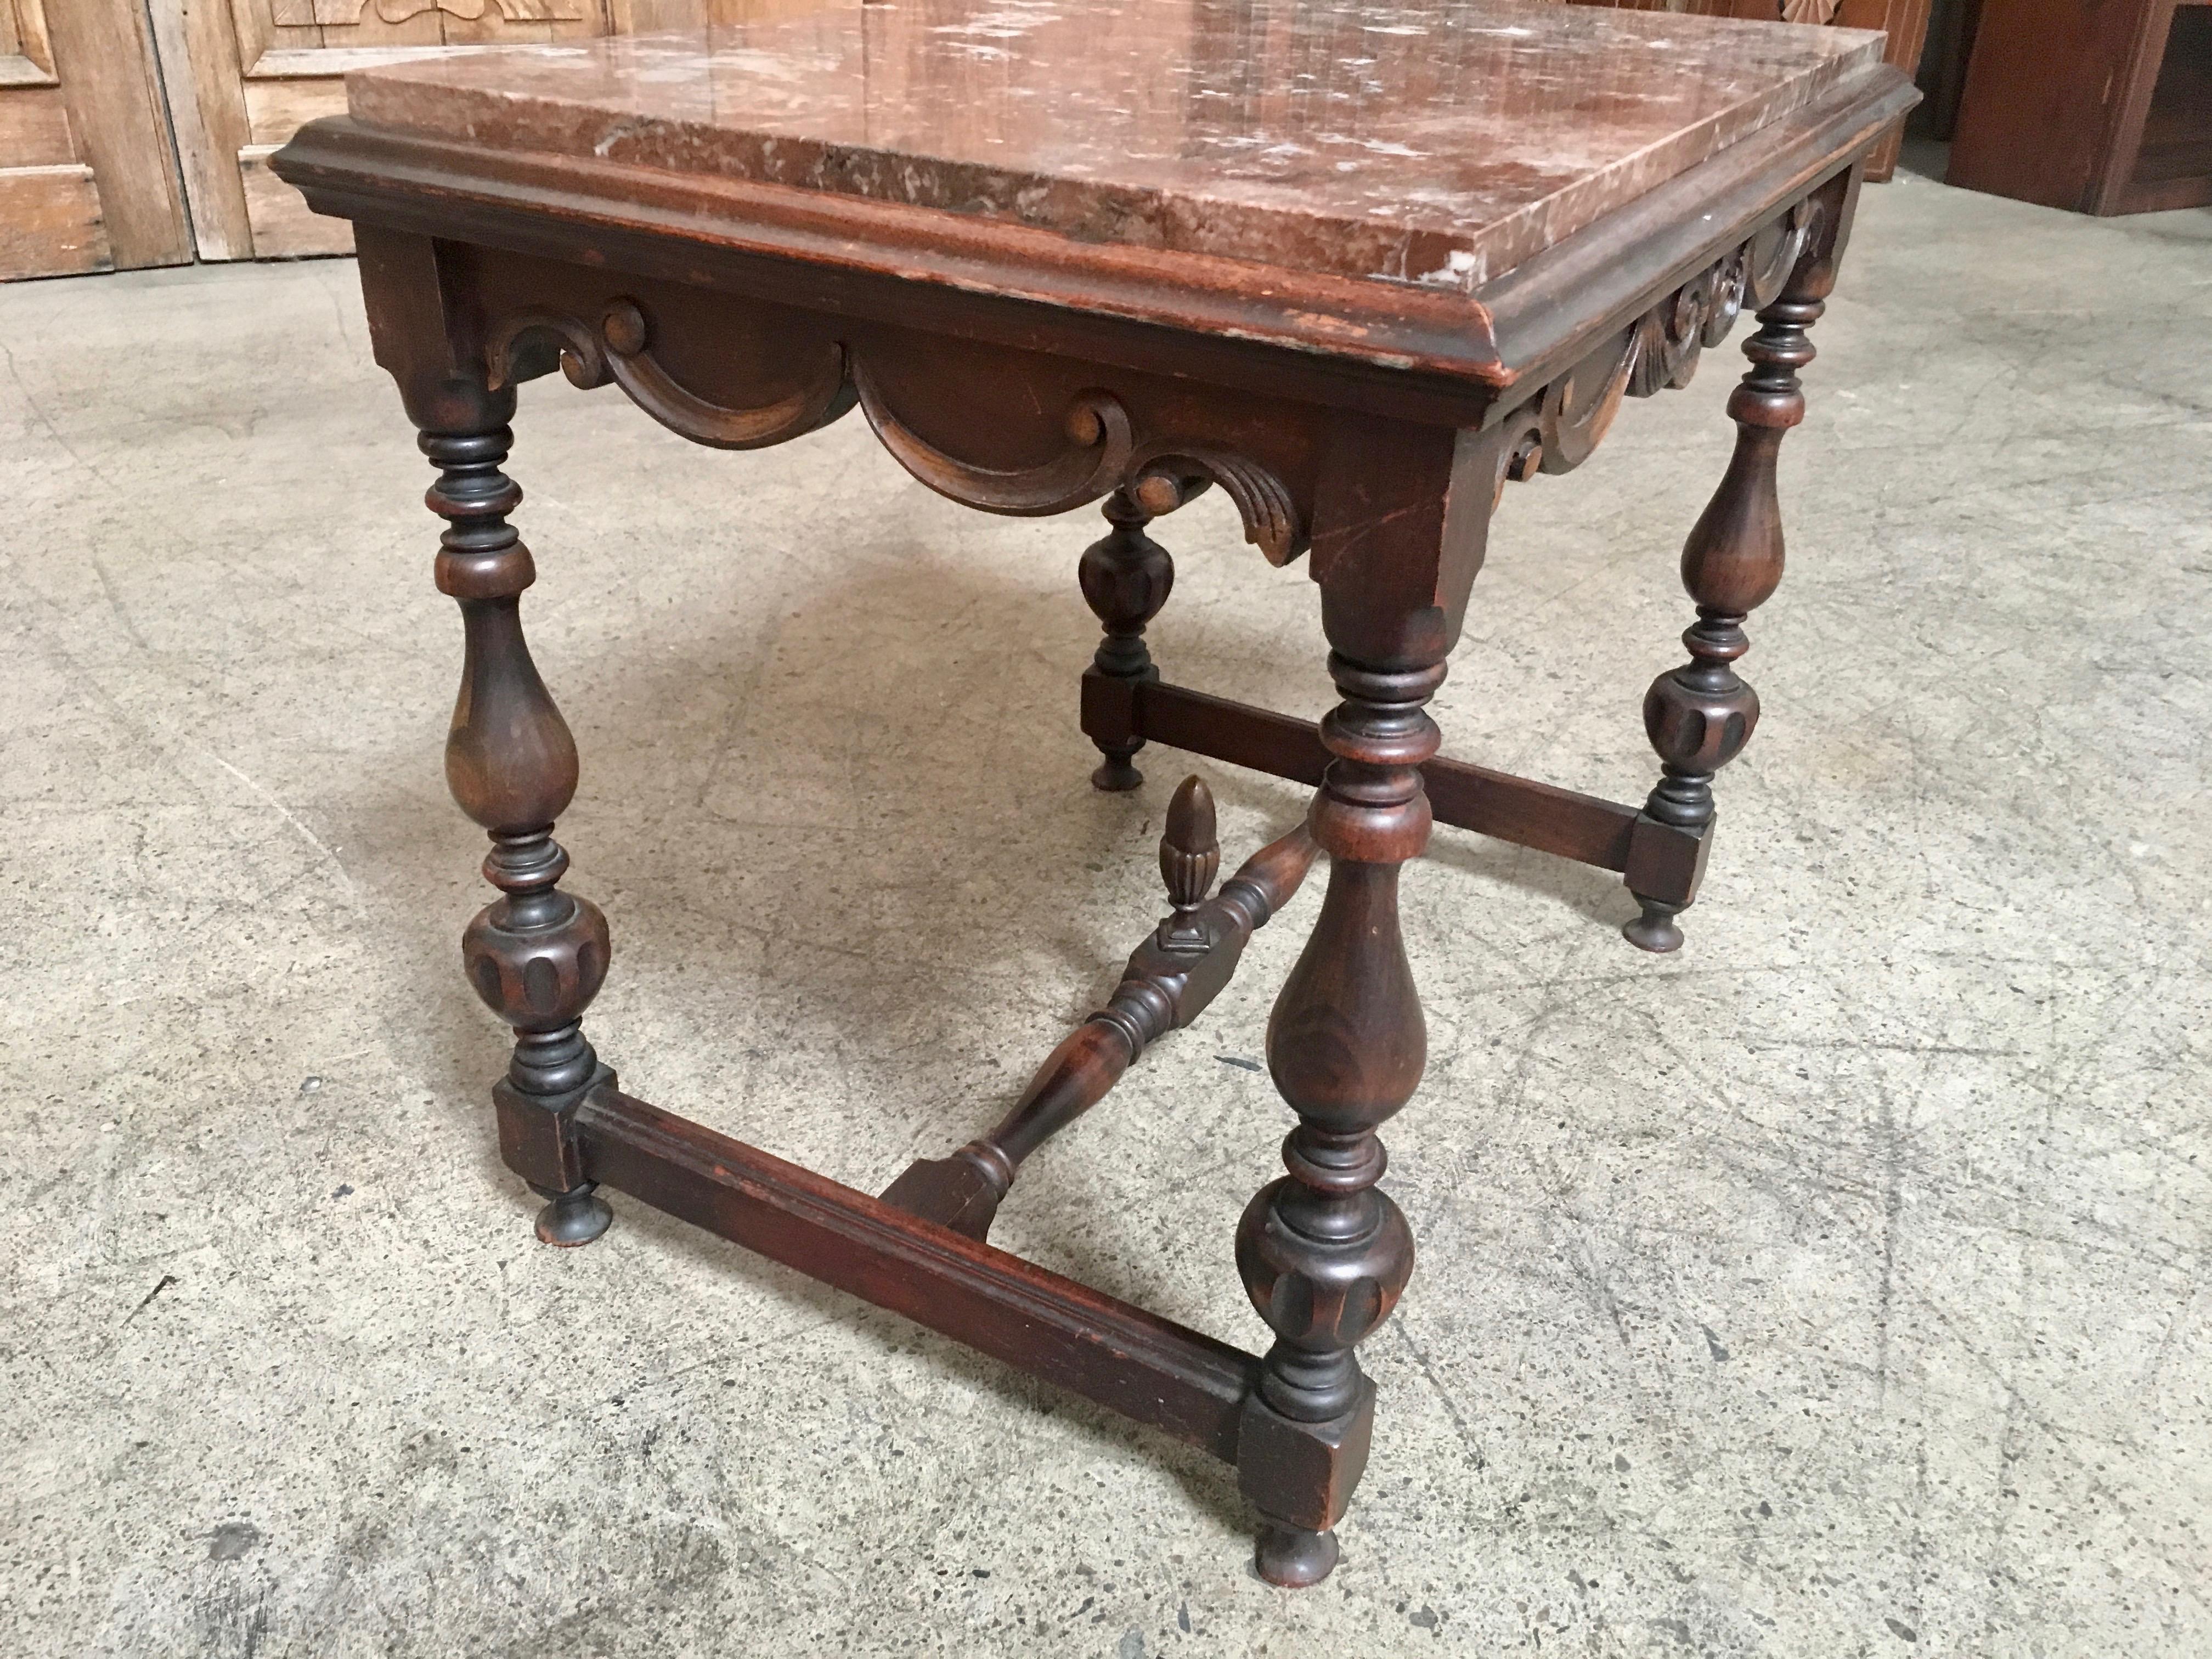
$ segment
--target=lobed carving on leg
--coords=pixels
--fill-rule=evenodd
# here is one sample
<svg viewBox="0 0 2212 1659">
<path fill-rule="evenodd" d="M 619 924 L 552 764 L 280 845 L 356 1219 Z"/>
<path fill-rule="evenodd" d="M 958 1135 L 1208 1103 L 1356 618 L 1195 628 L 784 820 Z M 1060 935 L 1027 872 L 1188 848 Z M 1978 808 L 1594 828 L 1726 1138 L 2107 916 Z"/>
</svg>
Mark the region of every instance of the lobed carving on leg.
<svg viewBox="0 0 2212 1659">
<path fill-rule="evenodd" d="M 1653 952 L 1673 951 L 1684 941 L 1676 919 L 1694 896 L 1707 836 L 1716 817 L 1713 777 L 1744 750 L 1760 717 L 1759 699 L 1734 667 L 1749 647 L 1743 623 L 1776 591 L 1784 572 L 1785 547 L 1776 465 L 1782 436 L 1803 418 L 1805 401 L 1797 374 L 1815 356 L 1807 331 L 1820 315 L 1833 273 L 1833 250 L 1819 246 L 1827 209 L 1818 196 L 1800 203 L 1753 236 L 1736 255 L 1742 292 L 1756 307 L 1759 326 L 1742 349 L 1751 366 L 1730 394 L 1727 410 L 1738 429 L 1728 470 L 1685 542 L 1680 572 L 1698 618 L 1682 636 L 1689 660 L 1656 678 L 1644 698 L 1643 720 L 1662 774 L 1647 799 L 1638 827 L 1691 832 L 1696 859 L 1674 858 L 1666 866 L 1685 878 L 1670 891 L 1651 891 L 1633 852 L 1627 881 L 1641 914 L 1623 929 L 1630 942 Z"/>
</svg>

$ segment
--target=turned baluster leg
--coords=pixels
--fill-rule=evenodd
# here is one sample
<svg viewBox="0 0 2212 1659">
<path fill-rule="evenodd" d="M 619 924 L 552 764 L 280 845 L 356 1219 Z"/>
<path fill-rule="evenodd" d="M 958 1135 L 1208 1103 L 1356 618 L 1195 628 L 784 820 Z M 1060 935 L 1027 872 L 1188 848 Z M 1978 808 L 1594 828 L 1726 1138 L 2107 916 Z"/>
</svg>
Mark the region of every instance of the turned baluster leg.
<svg viewBox="0 0 2212 1659">
<path fill-rule="evenodd" d="M 1805 402 L 1797 374 L 1816 355 L 1806 331 L 1820 315 L 1835 276 L 1833 245 L 1808 252 L 1798 262 L 1778 298 L 1756 313 L 1760 325 L 1743 348 L 1753 366 L 1731 394 L 1727 410 L 1739 428 L 1735 448 L 1723 479 L 1686 540 L 1680 565 L 1683 584 L 1697 606 L 1698 620 L 1682 636 L 1690 660 L 1655 680 L 1643 706 L 1646 733 L 1662 763 L 1662 777 L 1648 798 L 1644 816 L 1663 830 L 1638 837 L 1626 878 L 1643 913 L 1623 929 L 1631 943 L 1656 952 L 1673 951 L 1683 943 L 1676 917 L 1693 896 L 1715 813 L 1711 784 L 1715 774 L 1743 750 L 1759 717 L 1759 699 L 1733 665 L 1749 647 L 1742 623 L 1778 587 L 1784 568 L 1784 539 L 1776 483 L 1776 460 L 1783 435 L 1803 418 Z"/>
<path fill-rule="evenodd" d="M 1086 602 L 1105 630 L 1094 657 L 1095 672 L 1126 683 L 1158 678 L 1143 637 L 1146 625 L 1166 604 L 1175 573 L 1170 553 L 1145 533 L 1144 526 L 1167 507 L 1146 504 L 1138 489 L 1124 487 L 1109 495 L 1101 508 L 1112 529 L 1085 551 L 1079 564 L 1079 582 Z M 1142 783 L 1142 775 L 1131 763 L 1143 739 L 1093 738 L 1103 758 L 1091 779 L 1101 791 L 1129 791 Z M 1156 492 L 1162 485 L 1146 480 Z"/>
<path fill-rule="evenodd" d="M 1399 930 L 1399 867 L 1426 846 L 1431 817 L 1418 766 L 1437 750 L 1438 732 L 1423 708 L 1444 676 L 1441 659 L 1365 665 L 1337 653 L 1329 665 L 1342 700 L 1322 726 L 1333 760 L 1312 811 L 1311 832 L 1332 860 L 1321 917 L 1273 1007 L 1266 1048 L 1273 1080 L 1299 1120 L 1282 1147 L 1287 1174 L 1260 1192 L 1243 1214 L 1236 1237 L 1238 1268 L 1255 1306 L 1276 1334 L 1256 1395 L 1247 1402 L 1239 1460 L 1243 1487 L 1264 1514 L 1256 1562 L 1263 1578 L 1285 1586 L 1317 1583 L 1336 1562 L 1335 1524 L 1364 1465 L 1374 1392 L 1353 1351 L 1387 1316 L 1411 1276 L 1413 1236 L 1398 1206 L 1375 1186 L 1387 1165 L 1376 1128 L 1410 1099 L 1425 1069 L 1425 1024 Z M 1275 1459 L 1304 1462 L 1304 1477 L 1285 1480 Z"/>
<path fill-rule="evenodd" d="M 535 580 L 532 556 L 506 518 L 521 500 L 520 489 L 500 470 L 509 449 L 512 391 L 483 398 L 480 410 L 493 424 L 467 432 L 422 431 L 418 443 L 441 473 L 426 500 L 448 523 L 436 562 L 436 586 L 461 605 L 465 638 L 464 675 L 445 753 L 447 781 L 457 803 L 492 837 L 483 873 L 502 896 L 477 914 L 463 935 L 464 967 L 478 994 L 517 1033 L 507 1077 L 495 1089 L 504 1156 L 548 1201 L 536 1226 L 547 1243 L 581 1245 L 605 1232 L 612 1213 L 582 1175 L 568 1125 L 575 1107 L 592 1086 L 612 1079 L 581 1033 L 580 1017 L 603 982 L 611 954 L 606 921 L 596 906 L 558 887 L 569 858 L 551 834 L 579 780 L 575 744 L 532 661 L 519 618 L 519 595 Z"/>
</svg>

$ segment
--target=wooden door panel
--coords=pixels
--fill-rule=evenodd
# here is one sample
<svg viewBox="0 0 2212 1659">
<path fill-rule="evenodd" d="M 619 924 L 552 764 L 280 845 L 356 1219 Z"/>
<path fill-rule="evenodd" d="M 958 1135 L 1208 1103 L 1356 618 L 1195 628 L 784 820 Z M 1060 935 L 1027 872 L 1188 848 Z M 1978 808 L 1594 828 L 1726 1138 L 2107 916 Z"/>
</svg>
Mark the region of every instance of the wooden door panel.
<svg viewBox="0 0 2212 1659">
<path fill-rule="evenodd" d="M 100 216 L 97 191 L 76 145 L 37 0 L 0 0 L 0 279 L 112 268 L 112 258 Z"/>
<path fill-rule="evenodd" d="M 113 269 L 113 260 L 104 228 L 90 168 L 78 163 L 24 167 L 0 167 L 0 280 L 91 272 Z"/>
<path fill-rule="evenodd" d="M 58 86 L 10 88 L 0 99 L 0 164 L 12 170 L 76 164 L 80 160 L 71 138 L 66 106 Z"/>
<path fill-rule="evenodd" d="M 134 0 L 70 0 L 52 8 L 43 0 L 0 0 L 0 280 L 185 262 L 192 256 L 173 153 L 161 112 L 152 44 L 143 10 Z"/>
<path fill-rule="evenodd" d="M 268 172 L 266 158 L 306 120 L 345 108 L 342 76 L 350 70 L 423 54 L 586 38 L 613 32 L 610 0 L 229 0 L 236 41 L 235 99 L 240 138 L 235 154 L 252 255 L 262 258 L 348 251 L 352 245 L 349 225 L 310 215 L 298 195 Z"/>
</svg>

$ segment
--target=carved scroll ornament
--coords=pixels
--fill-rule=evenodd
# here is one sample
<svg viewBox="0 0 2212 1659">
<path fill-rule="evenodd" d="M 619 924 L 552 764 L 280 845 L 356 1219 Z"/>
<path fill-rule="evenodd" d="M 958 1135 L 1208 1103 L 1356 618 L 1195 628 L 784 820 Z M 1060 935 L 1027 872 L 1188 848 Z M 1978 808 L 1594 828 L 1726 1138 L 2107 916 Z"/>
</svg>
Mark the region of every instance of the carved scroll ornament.
<svg viewBox="0 0 2212 1659">
<path fill-rule="evenodd" d="M 1218 483 L 1238 511 L 1249 542 L 1258 548 L 1272 566 L 1285 566 L 1306 550 L 1310 541 L 1288 487 L 1271 471 L 1244 456 L 1208 448 L 1184 448 L 1153 455 L 1138 467 L 1131 487 L 1138 502 L 1153 517 L 1165 515 L 1194 497 L 1207 483 Z"/>
<path fill-rule="evenodd" d="M 1603 349 L 1549 383 L 1521 410 L 1508 419 L 1523 426 L 1516 441 L 1504 448 L 1507 465 L 1498 483 L 1570 471 L 1586 460 L 1607 432 L 1624 396 L 1646 397 L 1690 384 L 1703 349 L 1723 343 L 1743 310 L 1760 307 L 1772 301 L 1797 264 L 1815 228 L 1817 205 L 1803 201 L 1668 295 Z"/>
<path fill-rule="evenodd" d="M 550 334 L 560 342 L 562 373 L 577 387 L 592 390 L 613 380 L 645 411 L 676 433 L 706 446 L 738 450 L 767 447 L 804 434 L 834 419 L 849 407 L 843 347 L 832 343 L 817 370 L 802 386 L 783 398 L 755 406 L 732 409 L 709 402 L 683 387 L 651 354 L 651 328 L 637 304 L 627 299 L 616 299 L 605 307 L 596 331 L 572 319 L 547 313 L 526 313 L 509 320 L 495 334 L 487 349 L 487 371 L 493 389 L 501 387 L 514 371 L 514 348 L 532 334 Z"/>
<path fill-rule="evenodd" d="M 1239 454 L 1211 447 L 1154 445 L 1139 460 L 1129 415 L 1119 399 L 1102 389 L 1079 392 L 1063 413 L 1064 450 L 1048 462 L 1022 469 L 999 469 L 951 455 L 927 441 L 892 408 L 882 386 L 842 344 L 831 343 L 805 384 L 781 398 L 738 408 L 716 404 L 684 386 L 653 355 L 653 325 L 635 301 L 617 297 L 602 307 L 595 326 L 557 312 L 531 310 L 509 318 L 494 331 L 484 351 L 489 384 L 498 390 L 526 368 L 517 354 L 554 343 L 566 379 L 583 390 L 616 384 L 661 424 L 694 441 L 720 448 L 759 448 L 800 436 L 838 417 L 856 401 L 884 447 L 917 480 L 950 498 L 985 511 L 1018 516 L 1047 516 L 1079 507 L 1127 483 L 1153 517 L 1175 509 L 1211 483 L 1218 483 L 1239 511 L 1249 539 L 1273 565 L 1285 565 L 1307 550 L 1309 537 L 1288 486 L 1267 467 Z"/>
<path fill-rule="evenodd" d="M 1053 460 L 1026 469 L 1000 470 L 959 459 L 925 441 L 893 411 L 864 366 L 855 363 L 853 376 L 862 411 L 884 447 L 916 480 L 955 501 L 990 512 L 1015 516 L 1047 516 L 1099 499 L 1122 480 L 1133 452 L 1132 429 L 1127 410 L 1113 395 L 1099 390 L 1080 392 L 1068 406 L 1062 422 L 1066 447 Z"/>
</svg>

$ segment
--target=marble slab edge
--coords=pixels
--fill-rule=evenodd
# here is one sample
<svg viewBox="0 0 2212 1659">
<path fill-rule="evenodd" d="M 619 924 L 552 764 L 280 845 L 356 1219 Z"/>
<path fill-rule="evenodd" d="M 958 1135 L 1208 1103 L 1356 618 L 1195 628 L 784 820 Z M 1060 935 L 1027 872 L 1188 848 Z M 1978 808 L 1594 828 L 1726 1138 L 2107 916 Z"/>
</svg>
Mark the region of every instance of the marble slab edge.
<svg viewBox="0 0 2212 1659">
<path fill-rule="evenodd" d="M 1775 144 L 1743 144 L 1659 186 L 1586 231 L 1544 250 L 1482 289 L 1500 357 L 1498 381 L 1501 386 L 1540 386 L 1626 322 L 1635 318 L 1866 150 L 1920 101 L 1921 93 L 1904 71 L 1885 64 L 1872 67 L 1784 127 L 1772 130 Z"/>
<path fill-rule="evenodd" d="M 1786 203 L 1793 182 L 1840 167 L 1913 101 L 1910 83 L 1889 67 L 1872 64 L 1803 107 L 1559 243 L 1473 295 L 1401 283 L 1285 270 L 1243 260 L 1097 243 L 943 210 L 373 128 L 347 116 L 310 122 L 270 161 L 321 212 L 403 230 L 711 286 L 757 286 L 764 297 L 895 321 L 913 283 L 992 301 L 1016 301 L 1203 337 L 1264 346 L 1494 392 L 1512 386 L 1552 349 L 1531 297 L 1547 292 L 1579 318 L 1606 316 L 1557 277 L 1584 264 L 1608 291 L 1663 285 L 1682 226 L 1659 261 L 1614 227 L 1680 219 L 1700 249 L 1721 246 Z M 1492 296 L 1512 299 L 1513 327 L 1500 331 Z"/>
<path fill-rule="evenodd" d="M 1310 202 L 1241 200 L 1233 187 L 1111 177 L 1095 167 L 1077 176 L 981 159 L 636 109 L 635 88 L 623 100 L 574 89 L 558 74 L 542 92 L 515 78 L 534 61 L 520 56 L 507 76 L 439 64 L 390 65 L 348 76 L 349 113 L 367 126 L 536 153 L 574 155 L 696 178 L 716 178 L 933 211 L 1173 255 L 1218 257 L 1355 280 L 1384 280 L 1468 293 L 1620 206 L 1822 99 L 1831 88 L 1880 61 L 1882 37 L 1875 31 L 1821 29 L 1824 58 L 1607 159 L 1525 199 L 1499 203 L 1479 221 L 1407 207 L 1384 216 Z M 647 35 L 628 44 L 649 47 L 659 38 Z"/>
</svg>

